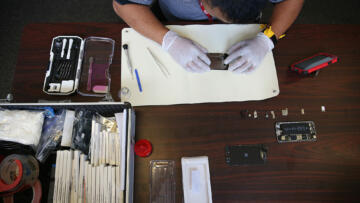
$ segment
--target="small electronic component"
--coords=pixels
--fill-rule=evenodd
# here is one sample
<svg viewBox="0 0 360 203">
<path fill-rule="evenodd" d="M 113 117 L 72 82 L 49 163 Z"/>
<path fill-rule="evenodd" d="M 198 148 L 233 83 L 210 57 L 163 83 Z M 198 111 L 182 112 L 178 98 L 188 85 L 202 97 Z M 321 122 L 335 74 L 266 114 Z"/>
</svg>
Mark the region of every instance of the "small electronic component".
<svg viewBox="0 0 360 203">
<path fill-rule="evenodd" d="M 271 111 L 272 118 L 275 119 L 275 112 L 273 111 Z"/>
<path fill-rule="evenodd" d="M 267 111 L 265 114 L 265 118 L 268 119 L 269 117 L 269 115 Z"/>
<path fill-rule="evenodd" d="M 253 114 L 255 119 L 259 117 L 258 116 L 256 109 Z"/>
<path fill-rule="evenodd" d="M 325 112 L 326 111 L 325 106 L 321 106 L 321 112 Z"/>
<path fill-rule="evenodd" d="M 282 110 L 282 115 L 284 116 L 288 116 L 288 108 Z"/>
<path fill-rule="evenodd" d="M 227 54 L 219 53 L 208 53 L 207 55 L 210 59 L 211 62 L 210 67 L 211 70 L 226 70 L 228 69 L 228 65 L 226 65 L 225 66 L 224 61 L 227 56 Z"/>
<path fill-rule="evenodd" d="M 275 124 L 276 136 L 279 143 L 293 142 L 312 141 L 316 141 L 317 139 L 315 127 L 315 125 L 313 121 L 301 121 L 297 122 L 276 122 Z"/>
<path fill-rule="evenodd" d="M 264 145 L 260 144 L 258 145 L 242 145 L 226 146 L 225 151 L 225 155 L 226 163 L 232 166 L 242 165 L 263 164 L 266 162 L 267 156 L 267 149 Z"/>
</svg>

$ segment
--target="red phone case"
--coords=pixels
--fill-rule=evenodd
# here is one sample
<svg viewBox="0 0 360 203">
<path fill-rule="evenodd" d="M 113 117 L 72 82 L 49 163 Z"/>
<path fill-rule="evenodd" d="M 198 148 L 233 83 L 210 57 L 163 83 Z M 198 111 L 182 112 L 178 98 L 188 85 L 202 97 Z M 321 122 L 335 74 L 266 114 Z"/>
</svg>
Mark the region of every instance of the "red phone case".
<svg viewBox="0 0 360 203">
<path fill-rule="evenodd" d="M 290 68 L 293 71 L 295 71 L 301 74 L 302 74 L 306 75 L 321 69 L 325 67 L 338 61 L 338 60 L 337 56 L 331 54 L 325 53 L 319 53 L 307 58 L 306 58 L 291 65 Z M 297 67 L 297 64 L 299 64 L 303 62 L 311 59 L 320 55 L 330 57 L 332 58 L 332 60 L 321 64 L 311 68 L 307 70 L 305 70 L 301 68 Z"/>
</svg>

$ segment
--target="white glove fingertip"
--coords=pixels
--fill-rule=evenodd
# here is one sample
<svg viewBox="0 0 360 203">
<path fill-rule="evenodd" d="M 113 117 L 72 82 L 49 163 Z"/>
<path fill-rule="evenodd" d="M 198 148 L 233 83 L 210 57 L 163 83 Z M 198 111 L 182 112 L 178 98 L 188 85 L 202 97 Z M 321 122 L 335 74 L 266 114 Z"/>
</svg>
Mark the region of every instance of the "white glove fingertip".
<svg viewBox="0 0 360 203">
<path fill-rule="evenodd" d="M 193 61 L 189 63 L 189 66 L 192 72 L 195 73 L 201 73 L 202 72 L 202 68 L 197 65 L 194 61 Z"/>
<path fill-rule="evenodd" d="M 236 66 L 232 66 L 230 65 L 228 69 L 228 71 L 229 71 L 233 72 L 237 67 Z"/>
<path fill-rule="evenodd" d="M 234 63 L 232 64 L 230 64 L 228 70 L 233 72 L 242 67 L 238 64 Z"/>
<path fill-rule="evenodd" d="M 200 53 L 199 57 L 200 59 L 201 60 L 209 66 L 210 66 L 211 62 L 210 58 L 205 54 Z"/>
<path fill-rule="evenodd" d="M 231 54 L 239 48 L 245 45 L 246 43 L 246 41 L 242 41 L 237 43 L 236 44 L 229 48 L 230 49 L 226 52 L 230 55 Z"/>
<path fill-rule="evenodd" d="M 224 59 L 224 64 L 228 65 L 234 61 L 235 59 L 239 57 L 239 55 L 235 53 L 233 54 L 232 54 L 226 57 L 225 61 Z"/>
<path fill-rule="evenodd" d="M 191 65 L 190 61 L 184 68 L 187 72 L 194 73 L 195 71 Z"/>
<path fill-rule="evenodd" d="M 245 72 L 250 66 L 251 68 L 251 64 L 250 63 L 246 63 L 242 65 L 237 68 L 238 69 L 233 70 L 233 72 L 237 74 L 241 74 Z"/>
<path fill-rule="evenodd" d="M 199 70 L 202 72 L 206 72 L 210 71 L 210 67 L 206 64 L 200 59 L 197 59 L 193 61 L 194 64 L 198 69 Z"/>
<path fill-rule="evenodd" d="M 244 57 L 242 57 L 236 60 L 231 63 L 230 64 L 229 70 L 234 71 L 235 69 L 240 67 L 246 64 L 247 62 L 246 58 Z"/>
<path fill-rule="evenodd" d="M 227 57 L 226 58 L 224 61 L 225 64 L 229 64 L 233 62 L 240 57 L 242 58 L 246 55 L 247 51 L 245 48 L 241 48 L 235 52 L 231 54 Z"/>
<path fill-rule="evenodd" d="M 251 74 L 255 72 L 256 68 L 255 66 L 252 66 L 249 68 L 245 71 L 244 70 L 244 74 Z"/>
</svg>

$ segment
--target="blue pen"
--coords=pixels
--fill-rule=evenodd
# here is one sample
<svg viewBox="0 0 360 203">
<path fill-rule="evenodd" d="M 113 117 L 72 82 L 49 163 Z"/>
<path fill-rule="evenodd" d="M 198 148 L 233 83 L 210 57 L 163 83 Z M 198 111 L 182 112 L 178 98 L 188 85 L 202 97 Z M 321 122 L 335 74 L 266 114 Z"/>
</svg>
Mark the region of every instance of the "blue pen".
<svg viewBox="0 0 360 203">
<path fill-rule="evenodd" d="M 135 73 L 137 81 L 138 87 L 140 92 L 142 92 L 142 88 L 139 76 L 137 69 L 135 69 Z"/>
</svg>

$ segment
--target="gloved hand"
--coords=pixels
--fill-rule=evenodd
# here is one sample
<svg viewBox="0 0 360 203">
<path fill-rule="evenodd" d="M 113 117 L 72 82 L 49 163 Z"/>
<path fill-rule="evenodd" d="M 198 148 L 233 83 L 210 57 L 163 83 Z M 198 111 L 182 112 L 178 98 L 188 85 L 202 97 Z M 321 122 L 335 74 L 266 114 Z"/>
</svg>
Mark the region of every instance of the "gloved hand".
<svg viewBox="0 0 360 203">
<path fill-rule="evenodd" d="M 206 49 L 192 41 L 188 39 L 181 37 L 176 33 L 172 31 L 168 31 L 165 35 L 162 42 L 162 48 L 168 52 L 175 60 L 177 62 L 187 71 L 200 73 L 210 71 L 210 67 L 209 67 L 211 63 L 210 59 L 206 56 L 207 51 Z"/>
<path fill-rule="evenodd" d="M 242 41 L 232 46 L 228 51 L 229 56 L 225 59 L 224 63 L 229 65 L 228 70 L 238 74 L 245 73 L 250 73 L 254 71 L 259 66 L 266 54 L 274 48 L 274 45 L 271 39 L 267 37 L 264 33 L 260 32 L 254 38 L 247 40 Z"/>
</svg>

